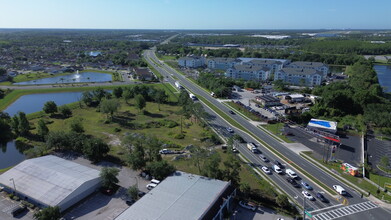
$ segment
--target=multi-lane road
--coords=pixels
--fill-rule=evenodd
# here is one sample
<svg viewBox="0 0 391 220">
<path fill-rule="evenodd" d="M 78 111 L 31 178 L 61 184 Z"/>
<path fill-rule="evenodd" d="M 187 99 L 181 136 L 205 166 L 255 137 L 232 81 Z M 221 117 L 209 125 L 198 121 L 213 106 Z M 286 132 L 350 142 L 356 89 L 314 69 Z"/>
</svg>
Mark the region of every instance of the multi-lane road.
<svg viewBox="0 0 391 220">
<path fill-rule="evenodd" d="M 143 55 L 151 65 L 164 76 L 167 81 L 173 85 L 177 80 L 183 86 L 193 93 L 206 99 L 215 106 L 228 115 L 248 131 L 244 131 L 234 128 L 234 132 L 239 134 L 248 142 L 260 143 L 253 136 L 260 139 L 290 160 L 288 161 L 283 161 L 262 145 L 257 146 L 261 152 L 268 157 L 271 162 L 277 159 L 283 163 L 286 167 L 291 168 L 290 164 L 294 163 L 329 187 L 333 185 L 341 185 L 346 189 L 349 195 L 347 197 L 341 198 L 333 197 L 320 187 L 315 184 L 302 174 L 298 172 L 299 176 L 313 187 L 314 191 L 308 191 L 314 196 L 316 191 L 323 193 L 331 202 L 327 204 L 319 201 L 306 201 L 306 209 L 312 210 L 314 218 L 323 220 L 339 218 L 348 219 L 389 219 L 391 215 L 387 210 L 380 208 L 375 204 L 360 197 L 360 194 L 324 171 L 287 148 L 281 143 L 268 134 L 261 130 L 239 115 L 231 115 L 228 113 L 230 109 L 211 96 L 207 92 L 161 61 L 156 56 L 154 50 L 146 50 Z M 295 188 L 286 181 L 286 176 L 277 174 L 273 172 L 269 177 L 272 181 L 293 198 L 296 199 L 299 204 L 303 203 L 302 188 Z M 229 135 L 224 129 L 232 126 L 220 116 L 204 105 L 207 112 L 214 117 L 208 121 L 218 131 L 225 136 Z M 270 167 L 272 162 L 265 163 L 260 159 L 258 155 L 252 153 L 244 146 L 239 146 L 239 152 L 255 165 L 262 165 Z M 346 198 L 348 206 L 341 205 L 341 201 Z"/>
</svg>

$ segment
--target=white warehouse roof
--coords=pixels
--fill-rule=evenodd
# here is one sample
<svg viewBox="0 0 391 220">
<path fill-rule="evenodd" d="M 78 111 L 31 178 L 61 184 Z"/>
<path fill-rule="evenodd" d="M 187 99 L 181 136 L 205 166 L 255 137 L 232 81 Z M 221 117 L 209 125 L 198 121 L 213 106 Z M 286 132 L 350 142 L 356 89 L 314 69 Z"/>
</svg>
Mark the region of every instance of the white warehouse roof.
<svg viewBox="0 0 391 220">
<path fill-rule="evenodd" d="M 332 131 L 336 132 L 337 130 L 337 122 L 331 121 L 322 120 L 318 119 L 311 119 L 308 124 L 307 126 L 320 129 Z"/>
<path fill-rule="evenodd" d="M 209 178 L 183 172 L 177 171 L 173 176 L 169 176 L 156 187 L 131 206 L 114 220 L 144 219 L 175 220 L 180 220 L 184 219 L 188 220 L 193 219 L 201 219 L 220 196 L 227 188 L 231 184 L 228 182 Z"/>
<path fill-rule="evenodd" d="M 69 208 L 61 206 L 64 202 L 68 202 L 70 195 L 84 184 L 89 181 L 94 183 L 93 187 L 100 183 L 99 171 L 52 155 L 42 157 L 26 160 L 4 173 L 0 177 L 0 183 L 8 188 L 13 189 L 13 183 L 11 179 L 15 180 L 14 181 L 17 193 L 21 193 L 30 198 L 44 205 L 51 206 L 59 206 L 62 208 Z"/>
</svg>

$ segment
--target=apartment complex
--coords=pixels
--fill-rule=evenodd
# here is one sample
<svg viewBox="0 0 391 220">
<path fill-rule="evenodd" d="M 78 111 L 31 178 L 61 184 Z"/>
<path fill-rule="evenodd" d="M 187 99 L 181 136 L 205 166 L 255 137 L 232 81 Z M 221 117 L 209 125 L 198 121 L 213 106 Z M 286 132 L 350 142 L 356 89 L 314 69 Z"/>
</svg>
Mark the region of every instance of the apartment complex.
<svg viewBox="0 0 391 220">
<path fill-rule="evenodd" d="M 286 83 L 288 84 L 300 86 L 316 86 L 321 84 L 323 77 L 323 72 L 314 69 L 310 69 L 286 67 L 279 70 L 274 74 L 274 80 L 281 80 Z"/>
<path fill-rule="evenodd" d="M 225 76 L 228 77 L 236 79 L 240 79 L 258 81 L 258 82 L 267 80 L 270 74 L 270 70 L 269 68 L 258 65 L 244 64 L 237 64 L 232 67 L 233 68 L 228 68 L 226 71 Z"/>
<path fill-rule="evenodd" d="M 196 68 L 203 67 L 205 64 L 205 58 L 201 56 L 189 56 L 187 57 L 183 57 L 178 59 L 178 64 L 180 67 L 191 68 Z"/>
</svg>

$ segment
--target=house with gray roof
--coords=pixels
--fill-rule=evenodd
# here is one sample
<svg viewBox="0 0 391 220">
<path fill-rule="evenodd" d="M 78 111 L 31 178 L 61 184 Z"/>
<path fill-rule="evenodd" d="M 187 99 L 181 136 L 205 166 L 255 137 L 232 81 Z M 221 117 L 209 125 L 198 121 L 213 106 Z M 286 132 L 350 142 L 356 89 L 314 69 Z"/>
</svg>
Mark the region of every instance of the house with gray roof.
<svg viewBox="0 0 391 220">
<path fill-rule="evenodd" d="M 307 69 L 301 68 L 303 69 L 296 68 L 286 67 L 274 73 L 274 80 L 281 80 L 286 83 L 288 84 L 300 86 L 309 86 L 311 87 L 316 86 L 321 84 L 323 77 L 323 72 L 319 71 L 315 69 Z"/>
</svg>

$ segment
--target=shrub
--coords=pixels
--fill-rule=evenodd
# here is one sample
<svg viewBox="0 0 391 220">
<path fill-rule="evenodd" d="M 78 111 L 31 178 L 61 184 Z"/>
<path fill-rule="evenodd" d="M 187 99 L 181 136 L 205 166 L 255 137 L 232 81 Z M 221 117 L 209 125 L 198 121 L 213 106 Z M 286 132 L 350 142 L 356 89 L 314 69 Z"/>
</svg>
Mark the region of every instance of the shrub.
<svg viewBox="0 0 391 220">
<path fill-rule="evenodd" d="M 121 128 L 114 128 L 114 132 L 120 132 L 121 130 Z"/>
<path fill-rule="evenodd" d="M 173 138 L 178 139 L 184 139 L 185 135 L 180 133 L 173 136 L 175 137 Z"/>
</svg>

